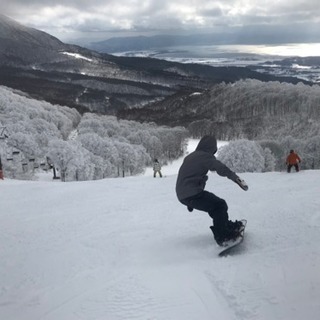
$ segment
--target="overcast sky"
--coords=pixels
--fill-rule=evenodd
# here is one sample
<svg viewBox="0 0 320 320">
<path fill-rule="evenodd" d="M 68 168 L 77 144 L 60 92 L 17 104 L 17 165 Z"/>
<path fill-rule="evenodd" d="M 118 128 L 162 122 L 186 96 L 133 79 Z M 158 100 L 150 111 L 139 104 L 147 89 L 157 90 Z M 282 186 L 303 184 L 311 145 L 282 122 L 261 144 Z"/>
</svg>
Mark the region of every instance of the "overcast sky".
<svg viewBox="0 0 320 320">
<path fill-rule="evenodd" d="M 79 38 L 105 39 L 116 36 L 167 34 L 217 32 L 249 32 L 258 39 L 263 34 L 285 35 L 291 34 L 298 34 L 302 40 L 306 35 L 312 42 L 317 37 L 320 43 L 320 5 L 319 0 L 218 0 L 214 1 L 208 0 L 63 0 L 0 0 L 0 13 L 4 14 L 25 25 L 33 27 L 47 32 L 63 41 Z"/>
</svg>

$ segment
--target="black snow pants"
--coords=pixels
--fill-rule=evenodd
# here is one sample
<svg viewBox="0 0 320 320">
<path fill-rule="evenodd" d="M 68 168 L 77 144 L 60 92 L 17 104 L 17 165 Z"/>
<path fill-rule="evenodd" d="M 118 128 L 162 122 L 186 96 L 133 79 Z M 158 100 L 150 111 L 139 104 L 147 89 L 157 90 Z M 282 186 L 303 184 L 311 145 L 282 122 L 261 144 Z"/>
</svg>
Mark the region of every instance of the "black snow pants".
<svg viewBox="0 0 320 320">
<path fill-rule="evenodd" d="M 226 201 L 207 191 L 202 191 L 202 192 L 194 196 L 181 200 L 180 202 L 188 207 L 188 209 L 195 209 L 207 212 L 212 219 L 214 224 L 215 228 L 220 229 L 224 229 L 228 221 L 228 207 Z"/>
</svg>

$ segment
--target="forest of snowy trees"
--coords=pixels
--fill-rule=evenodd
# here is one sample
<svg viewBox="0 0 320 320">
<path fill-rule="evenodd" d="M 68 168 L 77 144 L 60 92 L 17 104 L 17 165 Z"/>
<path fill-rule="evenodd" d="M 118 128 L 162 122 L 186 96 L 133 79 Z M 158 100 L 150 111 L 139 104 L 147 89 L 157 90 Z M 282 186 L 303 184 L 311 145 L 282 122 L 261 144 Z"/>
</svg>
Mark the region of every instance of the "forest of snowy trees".
<svg viewBox="0 0 320 320">
<path fill-rule="evenodd" d="M 57 170 L 57 176 L 63 181 L 100 179 L 107 177 L 126 176 L 142 173 L 148 165 L 151 165 L 154 158 L 158 158 L 164 163 L 180 157 L 183 152 L 187 131 L 181 127 L 170 128 L 153 124 L 143 124 L 133 121 L 119 120 L 113 116 L 101 116 L 89 113 L 81 115 L 74 109 L 50 104 L 46 102 L 30 99 L 14 92 L 10 89 L 0 87 L 0 153 L 3 169 L 7 177 L 22 179 L 32 179 L 36 170 L 41 169 L 48 170 L 53 168 Z"/>
<path fill-rule="evenodd" d="M 252 140 L 269 138 L 274 139 L 282 138 L 289 135 L 301 139 L 310 138 L 320 134 L 320 88 L 318 84 L 312 86 L 301 83 L 295 84 L 275 82 L 263 82 L 251 79 L 246 79 L 231 84 L 220 83 L 202 95 L 188 100 L 194 104 L 189 107 L 191 112 L 201 115 L 201 119 L 190 121 L 187 127 L 190 133 L 194 137 L 200 137 L 206 134 L 215 134 L 220 140 L 230 140 L 235 138 L 239 139 L 244 138 Z M 186 101 L 186 109 L 189 109 Z"/>
<path fill-rule="evenodd" d="M 300 166 L 304 169 L 320 169 L 320 89 L 318 85 L 311 86 L 300 83 L 296 85 L 277 82 L 264 82 L 249 79 L 230 84 L 221 83 L 210 90 L 197 108 L 196 112 L 202 115 L 203 119 L 191 122 L 187 128 L 192 137 L 198 138 L 206 134 L 212 134 L 221 140 L 232 141 L 220 154 L 222 160 L 235 170 L 241 172 L 285 170 L 285 161 L 290 149 L 296 150 L 303 160 Z"/>
<path fill-rule="evenodd" d="M 301 166 L 300 164 L 301 169 L 320 169 L 320 137 L 318 136 L 313 137 L 306 140 L 300 139 L 294 139 L 291 135 L 278 140 L 267 140 L 251 141 L 244 139 L 235 140 L 231 141 L 220 149 L 219 148 L 218 159 L 225 163 L 229 168 L 239 173 L 244 172 L 258 172 L 281 171 L 286 171 L 286 159 L 291 149 L 295 150 L 302 159 Z"/>
<path fill-rule="evenodd" d="M 0 86 L 0 149 L 1 163 L 6 177 L 21 179 L 33 179 L 37 170 L 53 170 L 54 176 L 64 181 L 101 179 L 107 177 L 123 177 L 143 173 L 146 167 L 151 165 L 154 158 L 158 158 L 163 164 L 183 155 L 187 137 L 199 138 L 206 134 L 214 134 L 222 141 L 224 137 L 230 142 L 219 151 L 219 158 L 236 172 L 261 172 L 286 170 L 285 159 L 290 149 L 296 150 L 302 159 L 301 169 L 320 169 L 320 86 L 311 87 L 300 84 L 296 86 L 276 83 L 264 83 L 254 80 L 247 80 L 228 85 L 220 84 L 211 90 L 209 101 L 200 106 L 198 112 L 211 108 L 211 118 L 190 123 L 188 129 L 181 127 L 158 126 L 154 123 L 141 123 L 136 121 L 120 120 L 116 117 L 89 113 L 81 114 L 74 109 L 28 98 L 21 93 Z M 251 122 L 251 132 L 255 139 L 248 139 L 248 135 L 241 123 L 229 121 L 233 117 Z M 218 125 L 223 122 L 230 122 L 230 132 L 222 134 Z"/>
</svg>

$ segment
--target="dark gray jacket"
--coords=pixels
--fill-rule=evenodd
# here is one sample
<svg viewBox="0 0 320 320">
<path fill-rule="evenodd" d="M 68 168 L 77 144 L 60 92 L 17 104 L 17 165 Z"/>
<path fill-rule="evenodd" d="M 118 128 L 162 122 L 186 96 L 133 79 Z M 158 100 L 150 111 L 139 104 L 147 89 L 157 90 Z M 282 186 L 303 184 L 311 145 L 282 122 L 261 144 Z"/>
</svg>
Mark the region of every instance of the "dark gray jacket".
<svg viewBox="0 0 320 320">
<path fill-rule="evenodd" d="M 215 138 L 211 136 L 204 136 L 200 141 L 195 151 L 186 156 L 179 170 L 176 185 L 176 193 L 179 200 L 182 200 L 198 194 L 204 190 L 208 177 L 207 175 L 208 171 L 216 171 L 220 175 L 228 178 L 234 181 L 239 177 L 225 165 L 215 158 L 214 154 L 217 152 L 217 142 Z"/>
</svg>

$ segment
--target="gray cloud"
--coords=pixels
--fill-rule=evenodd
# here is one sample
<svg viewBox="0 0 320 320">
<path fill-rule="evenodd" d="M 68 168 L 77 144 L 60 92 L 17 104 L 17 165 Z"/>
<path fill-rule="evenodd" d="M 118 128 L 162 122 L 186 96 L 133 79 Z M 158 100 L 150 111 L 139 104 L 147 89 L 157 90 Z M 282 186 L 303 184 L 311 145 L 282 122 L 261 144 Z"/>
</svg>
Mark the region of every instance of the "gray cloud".
<svg viewBox="0 0 320 320">
<path fill-rule="evenodd" d="M 320 7 L 317 0 L 280 0 L 276 1 L 264 0 L 217 0 L 213 1 L 203 0 L 83 0 L 60 0 L 56 1 L 48 0 L 0 0 L 0 12 L 26 25 L 31 26 L 49 33 L 65 41 L 72 38 L 85 37 L 105 38 L 119 34 L 128 35 L 166 33 L 191 33 L 231 31 L 248 30 L 259 32 L 268 32 L 277 28 L 277 33 L 294 31 L 298 24 L 300 33 L 304 31 L 317 35 L 314 28 L 320 29 Z"/>
</svg>

